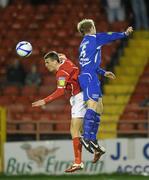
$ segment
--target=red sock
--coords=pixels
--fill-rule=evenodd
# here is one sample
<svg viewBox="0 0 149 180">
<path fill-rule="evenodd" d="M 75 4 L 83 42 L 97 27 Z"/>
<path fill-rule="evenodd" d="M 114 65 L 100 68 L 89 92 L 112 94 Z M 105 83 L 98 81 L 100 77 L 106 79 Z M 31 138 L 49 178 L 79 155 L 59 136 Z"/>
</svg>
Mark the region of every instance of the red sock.
<svg viewBox="0 0 149 180">
<path fill-rule="evenodd" d="M 75 161 L 76 164 L 80 164 L 82 161 L 82 143 L 81 145 L 79 137 L 76 137 L 72 139 L 73 141 L 73 147 L 74 151 Z"/>
</svg>

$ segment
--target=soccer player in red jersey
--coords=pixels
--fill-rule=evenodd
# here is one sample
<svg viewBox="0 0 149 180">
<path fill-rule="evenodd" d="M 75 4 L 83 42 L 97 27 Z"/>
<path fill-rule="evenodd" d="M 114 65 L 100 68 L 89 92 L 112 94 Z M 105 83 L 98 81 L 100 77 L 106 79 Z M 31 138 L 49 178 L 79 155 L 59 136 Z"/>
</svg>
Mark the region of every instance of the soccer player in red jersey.
<svg viewBox="0 0 149 180">
<path fill-rule="evenodd" d="M 33 107 L 45 105 L 45 104 L 54 100 L 60 97 L 65 94 L 65 90 L 67 90 L 71 91 L 72 95 L 70 99 L 71 107 L 72 105 L 71 112 L 72 118 L 71 122 L 71 126 L 70 129 L 73 142 L 73 145 L 75 160 L 73 165 L 64 172 L 72 172 L 78 170 L 83 169 L 82 154 L 82 146 L 80 142 L 80 131 L 82 127 L 82 120 L 86 111 L 86 106 L 83 100 L 83 95 L 80 89 L 79 83 L 78 80 L 79 70 L 70 60 L 65 57 L 65 55 L 59 54 L 55 51 L 51 51 L 44 56 L 45 64 L 45 65 L 49 71 L 55 73 L 56 75 L 57 84 L 57 88 L 52 94 L 41 100 L 39 100 L 33 103 L 32 104 Z"/>
<path fill-rule="evenodd" d="M 82 154 L 82 146 L 80 142 L 80 132 L 82 128 L 83 117 L 84 117 L 86 110 L 86 105 L 83 100 L 83 94 L 82 94 L 78 80 L 79 71 L 78 67 L 73 64 L 66 56 L 62 54 L 58 54 L 57 52 L 53 51 L 51 51 L 44 56 L 45 64 L 45 65 L 49 71 L 55 73 L 56 75 L 57 84 L 57 88 L 52 94 L 41 100 L 39 100 L 33 103 L 32 104 L 33 107 L 42 106 L 49 102 L 50 102 L 60 97 L 65 94 L 65 90 L 67 90 L 71 91 L 72 95 L 70 99 L 71 109 L 71 117 L 72 115 L 71 125 L 70 129 L 73 143 L 74 154 L 75 158 L 74 162 L 72 166 L 65 170 L 65 172 L 74 172 L 74 171 L 83 169 Z M 94 157 L 93 163 L 97 162 L 97 161 L 103 153 L 102 150 L 99 154 L 95 152 Z M 113 78 L 114 74 L 106 70 L 105 75 L 106 77 Z"/>
</svg>

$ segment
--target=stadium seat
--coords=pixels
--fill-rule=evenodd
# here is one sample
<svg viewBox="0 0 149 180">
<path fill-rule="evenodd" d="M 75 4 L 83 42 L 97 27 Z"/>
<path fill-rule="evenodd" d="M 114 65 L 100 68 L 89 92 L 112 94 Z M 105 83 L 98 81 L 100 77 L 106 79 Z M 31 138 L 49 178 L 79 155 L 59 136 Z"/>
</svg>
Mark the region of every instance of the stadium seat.
<svg viewBox="0 0 149 180">
<path fill-rule="evenodd" d="M 37 87 L 33 86 L 26 86 L 22 88 L 22 96 L 35 95 L 37 94 Z"/>
<path fill-rule="evenodd" d="M 22 119 L 22 113 L 20 112 L 11 112 L 9 120 L 10 119 L 12 121 L 17 121 L 15 120 L 21 121 Z"/>
<path fill-rule="evenodd" d="M 124 111 L 126 112 L 121 116 L 121 119 L 128 120 L 137 120 L 138 118 L 138 114 L 137 116 L 136 112 L 128 112 Z"/>
<path fill-rule="evenodd" d="M 57 104 L 54 104 L 54 102 L 51 103 L 46 105 L 45 110 L 46 112 L 53 113 L 62 113 L 63 112 L 65 107 L 64 107 L 60 104 L 61 105 Z"/>
<path fill-rule="evenodd" d="M 100 139 L 104 139 L 102 140 L 107 139 L 113 139 L 117 137 L 117 135 L 116 131 L 112 132 L 114 131 L 106 132 L 108 131 L 99 131 L 97 138 Z"/>
<path fill-rule="evenodd" d="M 132 85 L 105 85 L 104 90 L 106 94 L 112 94 L 110 93 L 114 94 L 118 94 L 121 95 L 126 94 L 127 96 L 128 93 L 132 93 L 134 89 L 134 86 Z"/>
<path fill-rule="evenodd" d="M 30 101 L 28 99 L 27 94 L 25 95 L 22 94 L 22 96 L 18 96 L 17 101 L 18 104 L 27 105 L 31 104 L 30 103 Z"/>
<path fill-rule="evenodd" d="M 105 122 L 111 122 L 109 121 L 114 122 L 118 122 L 119 118 L 119 115 L 105 114 L 104 113 L 101 117 L 101 123 L 102 121 Z"/>
<path fill-rule="evenodd" d="M 70 132 L 70 123 L 63 123 L 59 124 L 57 124 L 55 125 L 55 129 L 58 133 L 60 131 L 65 132 L 69 134 Z"/>
<path fill-rule="evenodd" d="M 133 130 L 134 130 L 134 125 L 130 123 L 128 124 L 124 124 L 126 123 L 122 124 L 119 124 L 119 130 L 126 131 L 127 132 Z"/>
<path fill-rule="evenodd" d="M 112 115 L 117 114 L 121 114 L 123 111 L 123 107 L 124 109 L 123 105 L 111 105 L 113 106 L 109 105 L 106 105 L 104 109 L 104 113 L 107 114 L 114 114 Z"/>
<path fill-rule="evenodd" d="M 51 84 L 53 84 L 51 85 L 56 84 L 56 79 L 53 75 L 49 74 L 48 76 L 43 77 L 43 85 L 48 86 L 49 84 L 49 88 Z"/>
<path fill-rule="evenodd" d="M 104 105 L 107 104 L 107 105 L 109 104 L 113 105 L 111 104 L 123 104 L 128 102 L 129 98 L 129 96 L 119 95 L 120 96 L 112 95 L 106 95 L 108 96 L 103 96 L 103 101 Z"/>
<path fill-rule="evenodd" d="M 20 124 L 19 127 L 19 131 L 25 134 L 26 133 L 34 133 L 32 132 L 36 129 L 35 128 L 34 124 L 30 123 L 31 124 L 27 123 L 25 124 Z"/>
<path fill-rule="evenodd" d="M 23 113 L 22 116 L 22 118 L 21 118 L 23 121 L 28 120 L 26 121 L 31 120 L 32 122 L 32 114 L 30 113 L 31 114 L 27 113 L 29 114 Z"/>
<path fill-rule="evenodd" d="M 5 106 L 9 104 L 10 102 L 11 101 L 7 98 L 5 97 L 7 96 L 0 96 L 0 106 Z"/>
<path fill-rule="evenodd" d="M 113 122 L 115 121 L 111 122 L 107 121 L 109 122 L 102 122 L 102 120 L 100 125 L 99 132 L 100 130 L 103 131 L 101 130 L 108 131 L 114 131 L 114 133 L 117 129 L 117 122 Z"/>
<path fill-rule="evenodd" d="M 138 123 L 137 125 L 137 129 L 140 130 L 146 131 L 148 127 L 147 122 L 145 123 Z"/>
<path fill-rule="evenodd" d="M 7 110 L 11 112 L 24 112 L 25 108 L 24 104 L 20 103 L 22 104 L 17 103 L 13 104 L 9 103 L 9 105 L 7 105 Z"/>
<path fill-rule="evenodd" d="M 20 93 L 20 89 L 16 86 L 10 86 L 6 87 L 3 91 L 3 95 L 7 95 L 5 96 L 10 95 L 19 95 Z"/>
<path fill-rule="evenodd" d="M 39 131 L 43 133 L 51 133 L 53 130 L 53 125 L 48 123 L 46 124 L 47 123 L 42 124 L 42 122 L 39 127 Z"/>
<path fill-rule="evenodd" d="M 45 112 L 41 114 L 40 119 L 37 120 L 44 121 L 48 121 L 53 120 L 51 113 L 47 112 Z M 33 118 L 34 118 L 34 117 L 33 116 Z"/>
<path fill-rule="evenodd" d="M 50 85 L 50 82 L 48 86 L 48 84 L 44 86 L 39 87 L 39 96 L 42 96 L 47 97 L 50 93 L 54 91 L 56 89 L 54 87 Z"/>
<path fill-rule="evenodd" d="M 16 124 L 8 124 L 7 127 L 7 132 L 10 132 L 15 131 L 16 133 L 17 128 Z"/>
</svg>

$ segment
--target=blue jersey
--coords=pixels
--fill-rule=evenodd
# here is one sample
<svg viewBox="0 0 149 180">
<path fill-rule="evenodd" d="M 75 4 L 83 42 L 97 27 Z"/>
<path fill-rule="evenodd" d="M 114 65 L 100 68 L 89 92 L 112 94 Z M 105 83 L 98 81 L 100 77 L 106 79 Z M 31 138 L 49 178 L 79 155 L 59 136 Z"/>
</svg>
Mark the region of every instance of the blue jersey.
<svg viewBox="0 0 149 180">
<path fill-rule="evenodd" d="M 80 50 L 79 48 L 80 54 L 79 59 L 80 63 L 81 71 L 79 78 L 79 82 L 84 96 L 84 101 L 86 101 L 90 99 L 93 99 L 94 101 L 98 101 L 99 98 L 102 97 L 101 86 L 100 82 L 98 78 L 98 74 L 104 75 L 105 71 L 100 68 L 101 58 L 101 47 L 106 44 L 109 43 L 114 40 L 120 39 L 126 37 L 126 34 L 124 33 L 98 33 L 94 35 L 85 35 L 80 45 Z"/>
<path fill-rule="evenodd" d="M 114 40 L 120 39 L 126 37 L 126 34 L 124 33 L 115 33 L 109 32 L 111 33 L 98 33 L 94 35 L 85 35 L 80 45 L 79 52 L 79 61 L 81 69 L 81 73 L 92 73 L 97 72 L 99 67 L 101 63 L 101 47 L 104 45 L 109 43 Z"/>
</svg>

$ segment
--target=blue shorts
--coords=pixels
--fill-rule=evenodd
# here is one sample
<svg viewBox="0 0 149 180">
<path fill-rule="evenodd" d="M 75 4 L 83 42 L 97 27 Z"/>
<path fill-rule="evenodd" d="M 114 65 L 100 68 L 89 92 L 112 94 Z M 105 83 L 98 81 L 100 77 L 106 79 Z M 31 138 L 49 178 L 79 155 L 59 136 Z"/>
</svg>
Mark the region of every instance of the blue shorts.
<svg viewBox="0 0 149 180">
<path fill-rule="evenodd" d="M 90 100 L 88 99 L 93 99 L 94 101 L 98 101 L 99 98 L 102 97 L 101 86 L 100 82 L 98 78 L 98 75 L 96 74 L 92 75 L 94 74 L 87 73 L 83 73 L 78 77 L 81 88 L 83 92 L 84 100 L 85 101 Z"/>
</svg>

